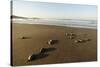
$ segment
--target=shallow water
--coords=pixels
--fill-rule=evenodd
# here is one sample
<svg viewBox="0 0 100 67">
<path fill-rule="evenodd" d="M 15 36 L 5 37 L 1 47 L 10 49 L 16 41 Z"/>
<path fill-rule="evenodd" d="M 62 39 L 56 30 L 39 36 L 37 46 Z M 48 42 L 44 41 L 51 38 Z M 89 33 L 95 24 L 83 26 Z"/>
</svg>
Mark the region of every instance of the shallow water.
<svg viewBox="0 0 100 67">
<path fill-rule="evenodd" d="M 74 19 L 15 19 L 14 17 L 13 22 L 14 23 L 18 23 L 31 24 L 37 24 L 50 25 L 64 26 L 71 27 L 75 27 L 86 28 L 97 29 L 97 20 L 88 20 Z"/>
</svg>

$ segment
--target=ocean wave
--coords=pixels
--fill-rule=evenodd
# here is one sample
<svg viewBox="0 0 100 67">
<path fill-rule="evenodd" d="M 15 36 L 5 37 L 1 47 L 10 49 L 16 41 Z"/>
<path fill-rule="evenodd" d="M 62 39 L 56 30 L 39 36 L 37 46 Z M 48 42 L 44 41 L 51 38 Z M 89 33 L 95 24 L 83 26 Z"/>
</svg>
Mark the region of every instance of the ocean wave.
<svg viewBox="0 0 100 67">
<path fill-rule="evenodd" d="M 79 20 L 74 19 L 68 20 L 70 19 L 66 20 L 68 19 L 65 20 L 59 19 L 12 19 L 13 23 L 17 23 L 30 24 L 37 24 L 50 25 L 64 26 L 65 26 L 69 27 L 67 26 L 71 27 L 75 27 L 88 28 L 96 29 L 97 27 L 97 21 L 95 20 L 83 20 L 77 19 Z"/>
</svg>

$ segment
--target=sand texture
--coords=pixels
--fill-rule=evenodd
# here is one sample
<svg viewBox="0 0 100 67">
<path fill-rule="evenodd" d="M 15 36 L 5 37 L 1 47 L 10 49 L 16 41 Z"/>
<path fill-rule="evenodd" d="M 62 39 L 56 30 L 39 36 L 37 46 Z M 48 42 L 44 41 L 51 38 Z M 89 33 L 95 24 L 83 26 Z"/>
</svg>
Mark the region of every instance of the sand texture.
<svg viewBox="0 0 100 67">
<path fill-rule="evenodd" d="M 68 27 L 59 26 L 47 25 L 31 24 L 21 24 L 13 23 L 12 26 L 12 56 L 13 54 L 12 58 L 13 62 L 12 60 L 13 65 L 19 66 L 20 65 L 28 65 L 33 64 L 31 65 L 42 64 L 46 64 L 63 63 L 75 62 L 90 61 L 96 61 L 97 59 L 97 30 L 95 29 L 76 28 Z M 40 52 L 41 48 L 47 48 L 48 50 L 48 51 L 44 53 L 47 55 L 43 56 L 41 54 L 41 58 L 40 56 L 36 59 L 29 62 L 27 62 L 29 55 L 36 54 Z M 48 44 L 49 39 L 50 40 L 56 40 L 58 41 L 53 44 Z M 89 39 L 88 41 L 78 42 L 75 41 L 78 40 L 86 40 L 84 39 Z M 66 35 L 66 33 L 68 34 L 73 33 L 76 35 Z M 72 39 L 71 36 L 74 36 Z"/>
</svg>

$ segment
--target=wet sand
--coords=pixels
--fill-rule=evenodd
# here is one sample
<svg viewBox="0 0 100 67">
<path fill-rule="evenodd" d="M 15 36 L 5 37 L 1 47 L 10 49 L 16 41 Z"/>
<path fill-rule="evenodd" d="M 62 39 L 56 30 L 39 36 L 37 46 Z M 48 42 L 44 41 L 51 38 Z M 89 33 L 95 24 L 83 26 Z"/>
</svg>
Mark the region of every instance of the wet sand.
<svg viewBox="0 0 100 67">
<path fill-rule="evenodd" d="M 62 63 L 79 62 L 92 61 L 96 61 L 97 59 L 97 30 L 95 29 L 88 29 L 67 27 L 59 26 L 47 25 L 31 24 L 21 24 L 13 23 L 12 26 L 12 50 L 13 60 L 12 62 L 14 66 L 25 65 L 29 65 L 33 64 L 31 65 L 42 64 L 47 64 Z M 47 51 L 47 56 L 45 56 L 41 58 L 34 60 L 30 62 L 27 62 L 28 58 L 28 56 L 34 53 L 39 53 L 41 48 L 54 48 L 56 49 L 48 52 Z M 85 39 L 88 38 L 92 40 L 86 42 L 80 43 L 75 43 L 75 40 L 80 39 Z M 72 32 L 76 34 L 75 38 L 73 39 L 69 39 L 66 35 L 66 33 L 72 33 Z M 47 42 L 51 39 L 58 40 L 58 42 L 53 45 L 49 45 Z M 22 39 L 22 38 L 21 36 L 28 37 L 24 39 Z"/>
</svg>

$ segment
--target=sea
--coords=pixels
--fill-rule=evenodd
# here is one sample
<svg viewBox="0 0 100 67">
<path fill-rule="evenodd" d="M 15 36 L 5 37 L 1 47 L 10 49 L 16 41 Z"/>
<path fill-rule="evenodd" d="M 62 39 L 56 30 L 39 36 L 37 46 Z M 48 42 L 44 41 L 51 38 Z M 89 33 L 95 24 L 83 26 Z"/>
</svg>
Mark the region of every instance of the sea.
<svg viewBox="0 0 100 67">
<path fill-rule="evenodd" d="M 37 24 L 50 25 L 62 26 L 69 27 L 73 27 L 84 28 L 97 29 L 97 20 L 90 20 L 76 19 L 46 19 L 48 18 L 44 19 L 46 18 L 42 19 L 38 18 L 32 19 L 27 19 L 23 18 L 25 19 L 13 18 L 12 21 L 12 23 L 16 23 L 25 24 Z"/>
</svg>

